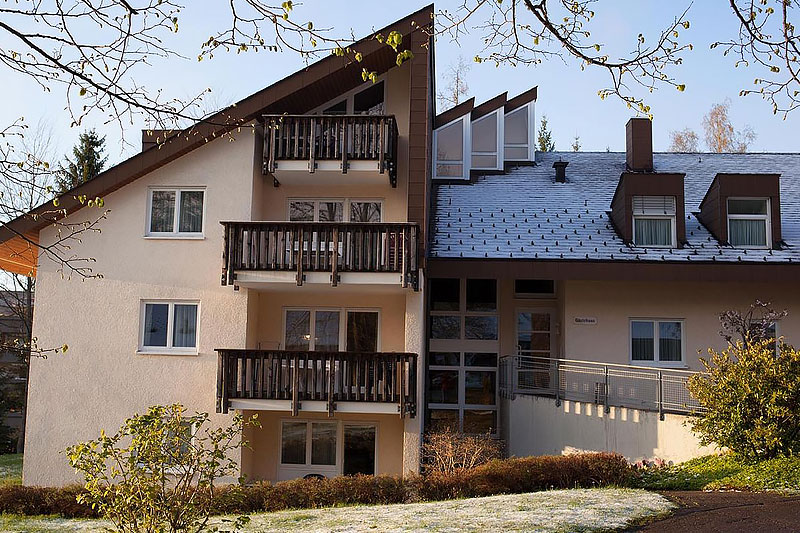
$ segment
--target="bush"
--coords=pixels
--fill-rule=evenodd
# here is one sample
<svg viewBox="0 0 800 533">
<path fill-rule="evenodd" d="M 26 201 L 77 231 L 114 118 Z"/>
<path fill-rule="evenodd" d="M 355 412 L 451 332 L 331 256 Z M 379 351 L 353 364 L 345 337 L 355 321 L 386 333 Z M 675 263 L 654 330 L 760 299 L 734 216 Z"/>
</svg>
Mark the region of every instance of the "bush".
<svg viewBox="0 0 800 533">
<path fill-rule="evenodd" d="M 800 492 L 800 457 L 772 459 L 753 463 L 745 461 L 731 453 L 696 458 L 676 465 L 667 465 L 657 468 L 642 469 L 635 473 L 632 484 L 636 487 L 652 490 L 740 490 L 763 491 L 770 490 Z"/>
<path fill-rule="evenodd" d="M 343 476 L 326 479 L 301 479 L 270 484 L 265 482 L 246 486 L 238 485 L 216 488 L 213 499 L 201 501 L 210 514 L 242 515 L 257 512 L 350 505 L 368 505 L 406 503 L 528 492 L 548 489 L 627 485 L 632 471 L 625 459 L 620 455 L 605 453 L 588 453 L 565 456 L 543 456 L 495 460 L 473 469 L 458 469 L 451 472 L 440 471 L 403 477 L 389 476 Z M 16 486 L 0 487 L 0 512 L 28 515 L 55 514 L 67 517 L 94 517 L 99 516 L 90 506 L 76 502 L 77 496 L 86 494 L 84 489 L 76 485 L 60 489 Z"/>
<path fill-rule="evenodd" d="M 736 342 L 720 353 L 709 349 L 710 359 L 700 359 L 706 371 L 692 377 L 688 384 L 689 391 L 705 409 L 692 422 L 692 429 L 699 434 L 702 444 L 715 444 L 728 449 L 751 461 L 800 454 L 800 352 L 780 341 L 776 355 L 774 339 L 760 340 L 747 338 Z"/>
<path fill-rule="evenodd" d="M 210 426 L 208 413 L 199 413 L 189 416 L 180 404 L 153 406 L 143 415 L 137 414 L 127 420 L 116 434 L 107 436 L 103 431 L 97 440 L 77 444 L 68 448 L 67 453 L 71 466 L 82 473 L 85 479 L 85 491 L 77 495 L 77 500 L 98 509 L 101 516 L 113 523 L 117 530 L 131 533 L 157 531 L 203 531 L 207 523 L 215 495 L 217 479 L 237 475 L 239 468 L 232 454 L 245 444 L 242 439 L 243 427 L 256 421 L 246 422 L 240 414 L 235 415 L 229 425 L 224 427 Z"/>
<path fill-rule="evenodd" d="M 481 435 L 468 435 L 453 431 L 449 426 L 442 429 L 426 433 L 422 447 L 422 458 L 426 471 L 449 472 L 464 468 L 470 469 L 502 457 L 504 447 L 502 441 L 493 438 L 491 434 Z"/>
</svg>

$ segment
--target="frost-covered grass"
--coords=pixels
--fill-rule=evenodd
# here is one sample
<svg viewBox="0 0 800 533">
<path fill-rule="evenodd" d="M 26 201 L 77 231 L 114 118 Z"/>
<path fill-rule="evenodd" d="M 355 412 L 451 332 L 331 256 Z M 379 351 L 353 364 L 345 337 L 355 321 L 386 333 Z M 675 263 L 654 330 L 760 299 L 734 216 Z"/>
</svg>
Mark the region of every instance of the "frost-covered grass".
<svg viewBox="0 0 800 533">
<path fill-rule="evenodd" d="M 759 491 L 775 491 L 800 493 L 800 457 L 791 457 L 779 458 L 752 463 L 745 462 L 731 454 L 705 456 L 672 466 L 644 471 L 639 475 L 634 484 L 639 487 L 652 490 L 718 490 L 729 489 Z"/>
<path fill-rule="evenodd" d="M 403 532 L 426 531 L 463 533 L 484 531 L 560 533 L 567 532 L 597 532 L 621 529 L 668 513 L 674 507 L 669 501 L 657 494 L 633 489 L 575 489 L 438 502 L 374 506 L 357 506 L 254 514 L 245 532 L 285 531 L 290 532 L 347 532 L 388 531 Z M 40 517 L 13 517 L 0 515 L 0 530 L 14 532 L 90 532 L 101 531 L 109 524 L 98 520 L 74 520 Z"/>
<path fill-rule="evenodd" d="M 22 478 L 22 468 L 23 454 L 4 454 L 0 456 L 0 485 L 13 484 L 21 484 Z"/>
</svg>

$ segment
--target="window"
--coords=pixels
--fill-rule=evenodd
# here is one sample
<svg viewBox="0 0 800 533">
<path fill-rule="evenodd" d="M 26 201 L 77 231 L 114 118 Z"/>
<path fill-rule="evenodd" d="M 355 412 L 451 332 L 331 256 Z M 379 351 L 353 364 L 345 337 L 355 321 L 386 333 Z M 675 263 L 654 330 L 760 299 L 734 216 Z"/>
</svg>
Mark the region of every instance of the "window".
<svg viewBox="0 0 800 533">
<path fill-rule="evenodd" d="M 472 122 L 471 127 L 471 142 L 472 146 L 471 169 L 502 169 L 502 164 L 501 150 L 502 144 L 502 129 L 499 123 L 501 115 L 499 110 L 480 118 Z"/>
<path fill-rule="evenodd" d="M 289 221 L 298 222 L 341 222 L 345 221 L 356 222 L 382 222 L 382 201 L 378 200 L 330 199 L 294 199 L 289 201 L 288 209 Z"/>
<path fill-rule="evenodd" d="M 198 302 L 148 301 L 144 301 L 142 305 L 141 317 L 140 352 L 156 352 L 197 353 Z"/>
<path fill-rule="evenodd" d="M 504 159 L 510 161 L 532 161 L 534 152 L 533 143 L 533 136 L 530 130 L 531 126 L 535 123 L 534 118 L 534 107 L 532 102 L 528 104 L 506 113 L 504 116 Z"/>
<path fill-rule="evenodd" d="M 430 325 L 426 388 L 428 422 L 434 429 L 445 426 L 469 433 L 497 433 L 498 313 L 497 279 L 432 278 L 429 285 L 430 305 Z"/>
<path fill-rule="evenodd" d="M 638 246 L 659 247 L 676 247 L 676 200 L 674 196 L 633 196 L 633 224 L 634 244 Z"/>
<path fill-rule="evenodd" d="M 469 179 L 468 164 L 464 157 L 469 151 L 469 125 L 468 114 L 434 131 L 434 153 L 435 157 L 433 178 L 464 179 Z"/>
<path fill-rule="evenodd" d="M 636 319 L 630 321 L 630 337 L 631 361 L 635 364 L 655 364 L 659 366 L 683 366 L 683 322 L 679 320 L 642 320 Z"/>
<path fill-rule="evenodd" d="M 283 421 L 282 425 L 281 438 L 281 465 L 303 465 L 336 466 L 338 422 Z"/>
<path fill-rule="evenodd" d="M 321 420 L 285 420 L 281 423 L 280 446 L 280 463 L 278 467 L 278 476 L 280 480 L 291 479 L 308 475 L 322 475 L 328 477 L 333 477 L 340 474 L 349 475 L 365 474 L 373 476 L 376 472 L 377 425 L 373 423 L 359 422 L 344 422 Z"/>
<path fill-rule="evenodd" d="M 729 198 L 727 202 L 728 214 L 728 240 L 731 245 L 744 248 L 768 248 L 771 240 L 769 205 L 769 200 L 765 198 Z"/>
<path fill-rule="evenodd" d="M 555 293 L 555 280 L 517 279 L 515 282 L 515 298 L 541 298 L 554 297 Z"/>
<path fill-rule="evenodd" d="M 370 85 L 365 89 L 353 95 L 353 109 L 355 114 L 380 115 L 384 114 L 385 110 L 384 99 L 384 82 L 382 81 Z"/>
<path fill-rule="evenodd" d="M 284 349 L 292 351 L 341 351 L 343 346 L 345 351 L 377 352 L 379 348 L 379 312 L 374 310 L 310 309 L 285 309 Z"/>
<path fill-rule="evenodd" d="M 204 189 L 153 189 L 149 190 L 147 236 L 166 236 L 189 237 L 203 236 Z"/>
</svg>

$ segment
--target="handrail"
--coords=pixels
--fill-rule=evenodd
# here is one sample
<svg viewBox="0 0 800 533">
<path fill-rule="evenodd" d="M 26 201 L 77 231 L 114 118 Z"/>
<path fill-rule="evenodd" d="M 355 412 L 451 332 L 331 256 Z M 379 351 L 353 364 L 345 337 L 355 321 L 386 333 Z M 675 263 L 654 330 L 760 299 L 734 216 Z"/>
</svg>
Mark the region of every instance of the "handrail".
<svg viewBox="0 0 800 533">
<path fill-rule="evenodd" d="M 330 417 L 336 409 L 336 402 L 342 401 L 396 403 L 401 416 L 415 416 L 416 404 L 417 354 L 396 352 L 351 352 L 224 349 L 218 349 L 217 412 L 227 413 L 232 399 L 290 400 L 293 415 L 297 415 L 303 400 L 327 401 Z"/>
<path fill-rule="evenodd" d="M 341 172 L 347 173 L 350 160 L 378 161 L 377 169 L 381 174 L 388 172 L 392 187 L 396 187 L 398 129 L 394 115 L 305 115 L 271 114 L 263 115 L 264 135 L 263 158 L 263 174 L 275 174 L 280 160 L 307 160 L 310 174 L 316 171 L 318 161 L 341 161 Z"/>
<path fill-rule="evenodd" d="M 418 289 L 418 268 L 419 226 L 413 223 L 391 222 L 385 223 L 353 222 L 287 222 L 283 221 L 251 222 L 223 221 L 224 235 L 222 285 L 234 285 L 236 271 L 295 271 L 297 285 L 303 285 L 305 272 L 327 272 L 331 274 L 331 284 L 336 287 L 341 272 L 380 272 L 400 274 L 399 281 L 403 287 L 413 286 L 414 290 Z"/>
<path fill-rule="evenodd" d="M 555 397 L 557 405 L 564 399 L 602 404 L 608 413 L 611 406 L 627 407 L 658 412 L 661 417 L 667 412 L 690 414 L 701 412 L 703 408 L 691 395 L 686 387 L 688 380 L 697 373 L 688 370 L 566 359 L 521 355 L 501 356 L 500 365 L 500 391 L 505 397 L 513 397 L 517 394 L 524 394 Z"/>
</svg>

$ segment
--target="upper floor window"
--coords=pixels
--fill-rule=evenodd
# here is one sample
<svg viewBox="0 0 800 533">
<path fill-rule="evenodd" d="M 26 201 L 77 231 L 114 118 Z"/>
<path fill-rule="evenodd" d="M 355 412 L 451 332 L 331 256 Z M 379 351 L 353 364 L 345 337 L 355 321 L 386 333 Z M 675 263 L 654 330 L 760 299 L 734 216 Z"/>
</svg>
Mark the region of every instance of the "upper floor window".
<svg viewBox="0 0 800 533">
<path fill-rule="evenodd" d="M 769 202 L 768 198 L 729 198 L 727 202 L 728 224 L 728 240 L 731 245 L 747 248 L 767 248 L 771 240 Z"/>
<path fill-rule="evenodd" d="M 653 364 L 661 366 L 683 366 L 683 322 L 679 320 L 647 320 L 635 319 L 630 321 L 630 340 L 631 360 L 633 364 Z"/>
<path fill-rule="evenodd" d="M 202 236 L 203 232 L 204 204 L 205 189 L 200 188 L 158 188 L 149 190 L 147 236 L 185 236 L 189 237 Z"/>
<path fill-rule="evenodd" d="M 469 165 L 465 161 L 465 155 L 468 151 L 469 124 L 467 121 L 470 115 L 468 114 L 434 131 L 434 178 L 455 179 L 469 179 Z"/>
<path fill-rule="evenodd" d="M 676 201 L 674 196 L 633 196 L 633 241 L 636 246 L 665 247 L 676 247 Z"/>
<path fill-rule="evenodd" d="M 297 222 L 305 221 L 310 222 L 382 222 L 382 202 L 377 200 L 333 199 L 298 199 L 289 201 L 288 213 L 290 221 Z"/>
<path fill-rule="evenodd" d="M 143 301 L 141 307 L 140 352 L 151 352 L 162 353 L 166 352 L 187 353 L 197 353 L 198 312 L 199 306 L 198 302 L 156 300 L 158 301 Z"/>
<path fill-rule="evenodd" d="M 533 133 L 531 129 L 534 124 L 534 107 L 532 102 L 508 112 L 504 116 L 504 159 L 510 161 L 533 161 L 534 145 L 533 141 L 534 137 Z"/>
<path fill-rule="evenodd" d="M 471 140 L 472 146 L 471 169 L 480 169 L 493 170 L 502 168 L 502 125 L 500 124 L 501 112 L 498 110 L 479 118 L 471 123 Z"/>
</svg>

